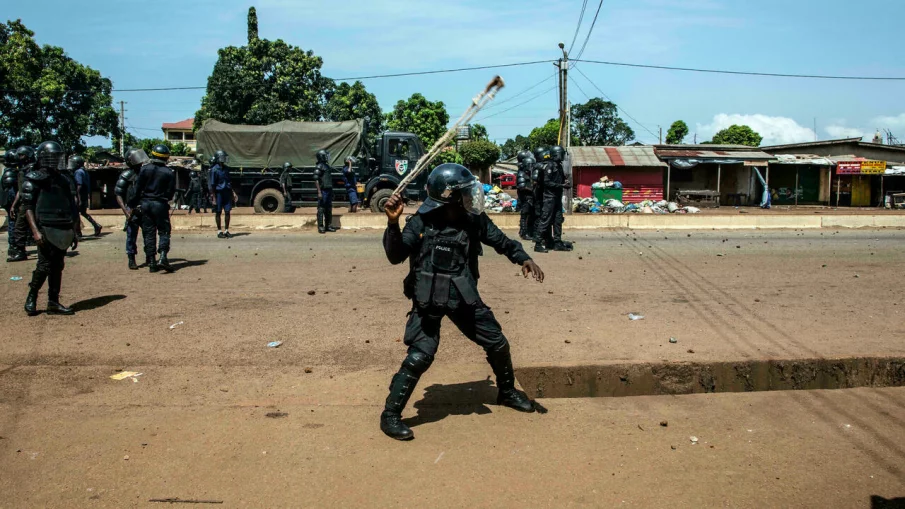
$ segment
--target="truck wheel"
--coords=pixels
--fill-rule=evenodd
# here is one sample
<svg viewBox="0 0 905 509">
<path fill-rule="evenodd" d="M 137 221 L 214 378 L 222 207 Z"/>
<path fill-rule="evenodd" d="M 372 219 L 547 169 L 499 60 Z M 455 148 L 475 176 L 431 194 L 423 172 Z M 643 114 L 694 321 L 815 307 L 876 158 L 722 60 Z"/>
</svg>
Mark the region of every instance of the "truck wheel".
<svg viewBox="0 0 905 509">
<path fill-rule="evenodd" d="M 283 211 L 284 210 L 285 200 L 283 195 L 279 190 L 273 189 L 264 189 L 256 194 L 253 202 L 255 213 L 264 213 L 271 214 Z"/>
<path fill-rule="evenodd" d="M 370 205 L 372 212 L 377 213 L 384 213 L 384 208 L 386 203 L 393 194 L 393 190 L 389 189 L 380 189 L 373 194 L 370 200 Z"/>
</svg>

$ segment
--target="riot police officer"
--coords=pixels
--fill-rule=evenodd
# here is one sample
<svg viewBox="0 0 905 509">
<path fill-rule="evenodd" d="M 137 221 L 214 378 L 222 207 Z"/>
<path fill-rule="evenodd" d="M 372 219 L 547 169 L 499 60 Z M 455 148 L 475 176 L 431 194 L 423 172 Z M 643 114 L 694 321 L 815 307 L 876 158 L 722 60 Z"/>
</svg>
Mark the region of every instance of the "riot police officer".
<svg viewBox="0 0 905 509">
<path fill-rule="evenodd" d="M 562 226 L 564 222 L 563 205 L 563 197 L 565 190 L 571 189 L 571 185 L 565 173 L 564 167 L 563 163 L 565 159 L 565 150 L 560 146 L 555 146 L 550 149 L 553 174 L 553 178 L 547 180 L 548 184 L 547 188 L 551 191 L 556 191 L 556 201 L 554 204 L 554 217 L 551 225 L 553 245 L 554 251 L 571 251 L 573 247 L 571 243 L 562 240 Z"/>
<path fill-rule="evenodd" d="M 0 179 L 0 205 L 5 210 L 7 217 L 8 257 L 8 262 L 17 261 L 14 259 L 16 253 L 14 239 L 15 223 L 16 215 L 13 207 L 19 188 L 18 184 L 19 178 L 19 170 L 18 159 L 14 151 L 9 150 L 4 153 L 4 170 Z"/>
<path fill-rule="evenodd" d="M 231 210 L 235 201 L 237 201 L 237 197 L 232 188 L 230 174 L 227 165 L 229 161 L 229 157 L 227 153 L 221 149 L 215 152 L 212 161 L 213 163 L 210 172 L 209 188 L 211 196 L 211 200 L 214 205 L 216 215 L 215 219 L 218 232 L 218 238 L 231 238 L 232 236 L 229 231 Z M 225 233 L 221 228 L 221 213 L 225 213 Z"/>
<path fill-rule="evenodd" d="M 534 202 L 534 194 L 532 177 L 535 160 L 531 153 L 523 150 L 518 153 L 518 169 L 516 179 L 516 184 L 520 217 L 520 223 L 519 236 L 524 240 L 529 240 L 533 239 L 535 227 Z"/>
<path fill-rule="evenodd" d="M 24 210 L 24 205 L 21 200 L 21 189 L 24 182 L 25 175 L 32 170 L 35 162 L 35 149 L 29 146 L 21 146 L 16 151 L 19 171 L 18 176 L 18 192 L 12 204 L 11 208 L 15 215 L 15 222 L 12 241 L 13 245 L 10 251 L 10 255 L 7 261 L 12 262 L 27 260 L 26 247 L 28 243 L 29 231 L 29 225 Z"/>
<path fill-rule="evenodd" d="M 32 317 L 38 314 L 36 307 L 38 295 L 45 282 L 49 281 L 47 313 L 70 315 L 75 312 L 59 302 L 66 249 L 77 247 L 76 226 L 78 219 L 74 182 L 60 171 L 65 156 L 62 148 L 56 141 L 43 143 L 36 155 L 37 160 L 36 167 L 27 173 L 21 191 L 22 206 L 30 229 L 38 249 L 38 261 L 29 286 L 29 291 L 24 307 L 27 314 Z"/>
<path fill-rule="evenodd" d="M 205 194 L 202 186 L 201 171 L 192 170 L 190 173 L 190 180 L 186 195 L 186 200 L 188 207 L 188 213 L 191 214 L 193 210 L 197 213 L 201 212 L 202 197 Z"/>
<path fill-rule="evenodd" d="M 90 177 L 85 168 L 85 161 L 81 156 L 75 155 L 69 158 L 67 169 L 73 175 L 76 186 L 78 211 L 80 215 L 86 219 L 92 226 L 94 230 L 94 236 L 98 238 L 102 229 L 101 225 L 94 220 L 88 212 L 88 209 L 90 201 L 91 183 Z"/>
<path fill-rule="evenodd" d="M 562 164 L 564 156 L 564 149 L 559 146 L 553 146 L 549 151 L 545 151 L 544 155 L 547 159 L 539 168 L 538 174 L 540 181 L 542 204 L 541 214 L 539 218 L 535 243 L 535 252 L 547 253 L 550 248 L 556 251 L 571 251 L 571 246 L 562 242 L 561 236 L 562 203 L 563 189 L 569 185 L 566 179 Z"/>
<path fill-rule="evenodd" d="M 171 273 L 172 269 L 167 259 L 170 248 L 171 225 L 169 214 L 169 202 L 175 194 L 175 174 L 166 164 L 170 155 L 169 149 L 163 143 L 152 147 L 149 162 L 141 167 L 135 186 L 135 194 L 128 202 L 129 208 L 141 207 L 141 227 L 147 264 L 151 273 L 157 272 L 161 269 Z M 159 263 L 155 256 L 160 253 Z M 159 234 L 159 246 L 157 238 Z"/>
<path fill-rule="evenodd" d="M 534 183 L 534 198 L 535 228 L 533 234 L 535 245 L 535 252 L 547 253 L 546 245 L 548 241 L 546 233 L 542 229 L 542 218 L 544 194 L 544 184 L 547 166 L 550 158 L 550 152 L 548 148 L 544 147 L 537 147 L 534 151 L 535 162 L 532 173 L 532 180 Z"/>
<path fill-rule="evenodd" d="M 414 302 L 403 337 L 409 351 L 398 372 L 392 379 L 380 422 L 382 431 L 393 439 L 406 440 L 413 438 L 413 432 L 401 421 L 401 414 L 421 375 L 430 367 L 439 346 L 441 319 L 447 316 L 466 337 L 484 348 L 487 359 L 495 375 L 499 391 L 496 403 L 524 412 L 534 412 L 534 405 L 523 392 L 516 389 L 509 344 L 491 310 L 481 299 L 477 286 L 479 277 L 478 256 L 482 253 L 481 243 L 486 244 L 505 256 L 513 263 L 521 265 L 524 276 L 532 275 L 541 283 L 544 275 L 518 242 L 507 238 L 483 212 L 484 200 L 482 184 L 465 167 L 447 162 L 432 170 L 427 182 L 428 198 L 400 231 L 398 222 L 404 207 L 402 198 L 395 194 L 385 205 L 388 222 L 383 241 L 388 260 L 395 265 L 409 259 L 410 271 L 404 282 L 404 294 Z"/>
<path fill-rule="evenodd" d="M 126 218 L 124 229 L 127 235 L 126 242 L 126 251 L 128 258 L 128 269 L 137 271 L 138 267 L 135 258 L 137 254 L 137 240 L 142 218 L 140 207 L 130 208 L 128 204 L 135 198 L 136 190 L 136 183 L 141 168 L 151 160 L 143 149 L 133 149 L 128 150 L 125 157 L 128 168 L 121 173 L 116 183 L 114 191 L 116 199 Z"/>
<path fill-rule="evenodd" d="M 293 186 L 292 173 L 293 167 L 292 163 L 287 161 L 283 165 L 283 169 L 280 176 L 280 183 L 284 198 L 284 213 L 290 213 L 294 211 L 291 199 L 291 193 Z"/>
<path fill-rule="evenodd" d="M 317 162 L 314 174 L 318 197 L 317 216 L 318 232 L 322 234 L 328 232 L 334 232 L 338 230 L 332 226 L 333 188 L 332 168 L 328 165 L 329 153 L 325 150 L 319 150 L 316 154 L 316 158 Z"/>
</svg>

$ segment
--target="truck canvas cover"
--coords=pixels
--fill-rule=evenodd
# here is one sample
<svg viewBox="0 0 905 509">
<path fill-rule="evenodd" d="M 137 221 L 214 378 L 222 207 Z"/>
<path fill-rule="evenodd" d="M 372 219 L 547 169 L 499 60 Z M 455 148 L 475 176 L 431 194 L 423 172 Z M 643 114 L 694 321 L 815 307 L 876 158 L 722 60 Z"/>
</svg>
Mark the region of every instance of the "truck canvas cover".
<svg viewBox="0 0 905 509">
<path fill-rule="evenodd" d="M 218 150 L 225 150 L 230 159 L 229 166 L 235 168 L 277 168 L 287 161 L 298 167 L 310 167 L 316 164 L 315 154 L 320 148 L 330 152 L 330 166 L 341 166 L 346 157 L 357 153 L 363 126 L 363 120 L 355 120 L 340 122 L 305 122 L 283 121 L 268 125 L 234 125 L 208 119 L 197 132 L 197 154 L 204 162 Z"/>
</svg>

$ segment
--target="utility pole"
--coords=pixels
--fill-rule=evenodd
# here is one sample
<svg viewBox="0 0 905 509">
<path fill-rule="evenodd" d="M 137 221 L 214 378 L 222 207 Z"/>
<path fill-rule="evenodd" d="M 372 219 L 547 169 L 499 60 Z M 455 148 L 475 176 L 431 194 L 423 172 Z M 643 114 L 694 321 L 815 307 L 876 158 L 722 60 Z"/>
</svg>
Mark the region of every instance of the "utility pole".
<svg viewBox="0 0 905 509">
<path fill-rule="evenodd" d="M 663 137 L 662 130 L 662 126 L 658 126 L 659 130 L 659 144 L 663 145 Z"/>
<path fill-rule="evenodd" d="M 564 47 L 564 43 L 559 43 L 559 46 L 563 53 L 563 58 L 561 67 L 562 79 L 562 98 L 563 120 L 566 124 L 563 128 L 564 134 L 563 146 L 566 151 L 570 150 L 571 130 L 570 105 L 568 99 L 568 66 L 569 68 L 568 54 Z"/>
<path fill-rule="evenodd" d="M 124 156 L 124 146 L 125 130 L 125 126 L 124 119 L 125 121 L 124 112 L 125 112 L 124 107 L 124 101 L 120 101 L 120 131 L 121 129 L 120 138 L 120 143 L 119 150 L 121 156 Z"/>
</svg>

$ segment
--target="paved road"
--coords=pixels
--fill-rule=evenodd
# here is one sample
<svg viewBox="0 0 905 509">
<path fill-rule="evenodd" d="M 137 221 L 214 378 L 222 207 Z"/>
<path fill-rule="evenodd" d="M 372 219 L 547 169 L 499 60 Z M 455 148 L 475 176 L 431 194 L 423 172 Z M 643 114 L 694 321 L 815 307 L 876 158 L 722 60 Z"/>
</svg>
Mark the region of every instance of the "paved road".
<svg viewBox="0 0 905 509">
<path fill-rule="evenodd" d="M 440 353 L 406 413 L 418 437 L 413 443 L 395 443 L 378 432 L 377 420 L 390 376 L 402 358 L 401 332 L 407 306 L 400 293 L 405 266 L 391 267 L 382 255 L 379 233 L 254 233 L 227 241 L 200 234 L 176 235 L 172 255 L 179 269 L 171 275 L 127 271 L 120 231 L 86 243 L 67 262 L 62 298 L 80 308 L 76 317 L 25 317 L 21 307 L 33 262 L 0 265 L 0 305 L 4 310 L 0 348 L 0 507 L 145 506 L 150 498 L 216 499 L 235 507 L 340 506 L 615 506 L 807 506 L 870 507 L 870 496 L 905 498 L 905 388 L 540 401 L 550 412 L 525 416 L 492 405 L 495 392 L 481 351 L 446 324 Z M 516 276 L 516 268 L 489 250 L 482 259 L 482 294 L 495 311 L 513 345 L 516 365 L 905 355 L 901 275 L 905 272 L 904 231 L 861 231 L 673 232 L 592 231 L 569 234 L 578 250 L 537 256 L 549 278 L 542 286 Z M 108 379 L 117 369 L 143 373 L 136 381 Z M 628 312 L 645 314 L 644 321 L 629 322 Z M 285 342 L 278 350 L 265 347 L 274 339 Z"/>
</svg>

